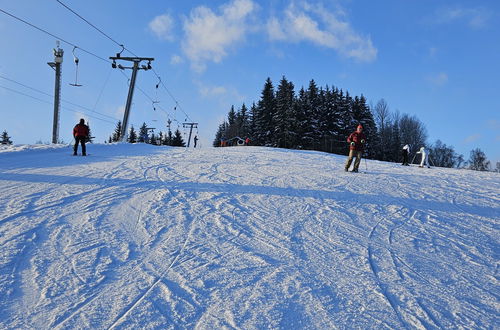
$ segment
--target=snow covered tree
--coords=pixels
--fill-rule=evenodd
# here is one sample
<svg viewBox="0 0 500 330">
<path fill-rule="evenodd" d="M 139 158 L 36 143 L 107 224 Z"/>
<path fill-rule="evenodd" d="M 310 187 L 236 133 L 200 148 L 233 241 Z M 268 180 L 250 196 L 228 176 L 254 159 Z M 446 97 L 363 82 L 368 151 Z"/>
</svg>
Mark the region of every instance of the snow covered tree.
<svg viewBox="0 0 500 330">
<path fill-rule="evenodd" d="M 486 156 L 483 151 L 479 148 L 476 148 L 470 152 L 470 157 L 468 162 L 469 166 L 469 170 L 470 169 L 478 171 L 488 171 L 490 166 L 490 162 L 487 160 Z"/>
<path fill-rule="evenodd" d="M 128 138 L 128 142 L 131 143 L 136 143 L 137 141 L 137 134 L 132 124 L 131 127 L 129 131 Z"/>
<path fill-rule="evenodd" d="M 0 144 L 7 145 L 11 145 L 13 143 L 6 130 L 4 130 L 1 136 L 0 143 Z"/>
</svg>

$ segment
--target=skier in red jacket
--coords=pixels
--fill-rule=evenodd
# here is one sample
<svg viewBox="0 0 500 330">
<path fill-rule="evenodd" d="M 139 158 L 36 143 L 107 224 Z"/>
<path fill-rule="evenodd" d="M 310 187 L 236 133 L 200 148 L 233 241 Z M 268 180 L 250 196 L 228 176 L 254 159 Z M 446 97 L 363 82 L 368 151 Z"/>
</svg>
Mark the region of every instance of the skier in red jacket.
<svg viewBox="0 0 500 330">
<path fill-rule="evenodd" d="M 359 166 L 361 161 L 361 157 L 363 152 L 366 139 L 365 135 L 363 133 L 363 128 L 361 124 L 359 124 L 356 131 L 350 134 L 348 138 L 347 137 L 347 142 L 349 142 L 350 146 L 349 158 L 348 159 L 345 166 L 345 171 L 348 171 L 354 157 L 356 157 L 354 164 L 353 172 L 358 172 Z"/>
<path fill-rule="evenodd" d="M 75 126 L 73 130 L 73 134 L 75 139 L 74 151 L 73 155 L 77 155 L 78 144 L 80 143 L 82 148 L 82 156 L 86 156 L 86 148 L 85 143 L 87 138 L 89 134 L 89 127 L 85 124 L 85 120 L 82 118 L 79 123 Z"/>
</svg>

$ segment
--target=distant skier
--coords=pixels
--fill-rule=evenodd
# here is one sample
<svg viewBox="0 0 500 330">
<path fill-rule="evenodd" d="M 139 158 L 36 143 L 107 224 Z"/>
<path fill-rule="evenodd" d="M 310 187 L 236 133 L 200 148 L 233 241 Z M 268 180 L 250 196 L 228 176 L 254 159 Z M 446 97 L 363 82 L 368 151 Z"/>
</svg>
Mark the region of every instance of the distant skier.
<svg viewBox="0 0 500 330">
<path fill-rule="evenodd" d="M 248 136 L 245 140 L 245 145 L 248 146 L 249 146 L 251 141 L 250 140 Z"/>
<path fill-rule="evenodd" d="M 424 147 L 421 147 L 419 151 L 416 153 L 422 155 L 421 160 L 421 162 L 419 166 L 421 168 L 425 167 L 424 166 L 424 165 L 428 167 L 426 168 L 430 168 L 428 161 L 428 154 Z"/>
<path fill-rule="evenodd" d="M 78 146 L 79 142 L 81 144 L 82 152 L 82 156 L 86 156 L 86 147 L 85 142 L 89 135 L 89 127 L 85 124 L 85 120 L 82 118 L 79 123 L 75 126 L 73 130 L 73 134 L 75 139 L 74 151 L 73 155 L 76 156 L 77 154 Z"/>
<path fill-rule="evenodd" d="M 353 172 L 358 172 L 359 167 L 366 140 L 366 138 L 362 131 L 364 130 L 361 124 L 359 124 L 356 131 L 350 134 L 346 141 L 350 144 L 349 150 L 350 148 L 349 156 L 345 166 L 345 171 L 348 171 L 354 157 L 356 157 L 354 164 Z"/>
<path fill-rule="evenodd" d="M 194 148 L 196 148 L 198 139 L 197 135 L 195 135 L 194 140 Z"/>
<path fill-rule="evenodd" d="M 403 158 L 402 165 L 409 166 L 408 159 L 408 157 L 410 153 L 410 148 L 408 144 L 407 144 L 403 147 L 402 152 L 402 156 Z"/>
</svg>

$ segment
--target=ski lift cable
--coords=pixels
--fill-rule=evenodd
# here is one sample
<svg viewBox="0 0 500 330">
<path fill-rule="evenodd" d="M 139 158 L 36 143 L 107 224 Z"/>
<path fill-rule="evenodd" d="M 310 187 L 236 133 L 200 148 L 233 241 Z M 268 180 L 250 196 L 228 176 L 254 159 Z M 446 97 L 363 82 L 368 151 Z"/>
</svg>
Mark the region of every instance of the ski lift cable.
<svg viewBox="0 0 500 330">
<path fill-rule="evenodd" d="M 56 0 L 57 2 L 75 15 L 99 32 L 107 38 L 119 46 L 123 47 L 123 50 L 127 50 L 130 53 L 136 57 L 138 57 L 138 56 L 128 49 L 122 44 L 118 42 L 103 31 L 86 19 L 61 1 L 60 0 Z"/>
<path fill-rule="evenodd" d="M 157 104 L 158 103 L 141 88 L 137 85 L 136 84 L 136 88 L 153 104 Z M 167 115 L 167 118 L 170 118 L 170 114 L 164 109 L 159 105 L 157 105 L 153 107 L 155 107 L 163 112 Z M 126 78 L 130 80 L 126 74 L 124 72 L 120 71 Z"/>
<path fill-rule="evenodd" d="M 52 98 L 55 96 L 53 95 L 45 92 L 14 80 L 4 76 L 0 74 L 0 78 L 11 82 L 44 95 L 48 96 Z M 117 120 L 117 119 L 113 117 L 99 112 L 89 108 L 72 102 L 64 99 L 61 99 L 61 101 L 72 105 L 80 108 L 84 110 L 92 112 L 101 116 L 106 117 L 113 120 Z"/>
<path fill-rule="evenodd" d="M 118 46 L 122 47 L 122 51 L 126 50 L 130 53 L 136 57 L 138 57 L 136 54 L 122 44 L 117 41 L 89 21 L 65 4 L 60 0 L 56 0 L 57 2 L 85 22 Z M 159 82 L 156 86 L 157 89 L 160 83 L 166 91 L 182 112 L 188 117 L 190 121 L 192 121 L 186 112 L 182 108 L 177 100 L 162 81 L 161 78 L 154 68 L 151 68 L 153 72 L 159 80 Z"/>
<path fill-rule="evenodd" d="M 11 88 L 0 85 L 0 88 L 2 88 L 11 92 L 25 96 L 50 105 L 53 105 L 53 102 L 51 101 L 44 100 L 34 96 L 16 90 Z M 88 116 L 92 118 L 106 122 L 114 125 L 116 123 L 109 120 L 103 119 L 89 114 L 85 114 Z M 77 113 L 81 113 L 81 111 L 79 111 L 65 107 L 66 106 L 61 106 L 61 109 Z"/>
<path fill-rule="evenodd" d="M 112 62 L 100 56 L 83 48 L 76 45 L 45 30 L 39 27 L 8 12 L 2 9 L 0 9 L 0 13 L 1 12 L 15 19 L 36 29 L 62 42 L 74 47 L 77 47 L 84 52 L 97 58 L 108 63 Z"/>
<path fill-rule="evenodd" d="M 111 69 L 110 67 L 108 75 L 101 89 L 96 101 L 94 105 L 93 110 L 95 110 L 100 99 L 106 87 L 112 72 L 114 71 L 112 67 Z"/>
</svg>

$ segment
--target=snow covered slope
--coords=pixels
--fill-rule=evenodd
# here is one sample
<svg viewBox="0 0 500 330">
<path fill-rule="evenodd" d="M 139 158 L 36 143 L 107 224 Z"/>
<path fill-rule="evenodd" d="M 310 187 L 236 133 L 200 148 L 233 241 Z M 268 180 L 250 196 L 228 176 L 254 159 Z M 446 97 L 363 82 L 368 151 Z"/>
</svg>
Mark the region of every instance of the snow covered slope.
<svg viewBox="0 0 500 330">
<path fill-rule="evenodd" d="M 18 148 L 22 151 L 0 152 L 0 328 L 68 329 L 73 328 L 162 328 L 280 328 L 284 329 L 379 328 L 498 328 L 500 307 L 499 270 L 500 178 L 498 174 L 449 169 L 422 169 L 374 161 L 362 162 L 361 168 L 369 173 L 347 173 L 343 171 L 344 157 L 316 152 L 244 147 L 192 150 L 144 145 L 88 145 L 89 157 L 72 157 L 70 148 Z"/>
</svg>

